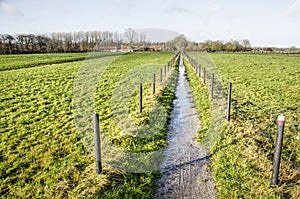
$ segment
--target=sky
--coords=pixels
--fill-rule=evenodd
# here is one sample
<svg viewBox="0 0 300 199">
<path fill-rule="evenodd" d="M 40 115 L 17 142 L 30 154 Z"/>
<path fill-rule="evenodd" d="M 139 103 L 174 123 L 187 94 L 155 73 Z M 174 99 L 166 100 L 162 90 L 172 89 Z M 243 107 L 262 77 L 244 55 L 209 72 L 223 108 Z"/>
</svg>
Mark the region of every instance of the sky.
<svg viewBox="0 0 300 199">
<path fill-rule="evenodd" d="M 157 28 L 171 30 L 178 32 L 185 35 L 192 40 L 198 42 L 209 40 L 218 40 L 227 41 L 234 40 L 249 39 L 253 47 L 254 46 L 288 47 L 293 46 L 300 47 L 300 0 L 0 0 L 0 33 L 16 34 L 25 33 L 41 34 L 55 32 L 69 32 L 103 30 L 124 32 L 126 28 L 140 29 L 141 28 Z"/>
</svg>

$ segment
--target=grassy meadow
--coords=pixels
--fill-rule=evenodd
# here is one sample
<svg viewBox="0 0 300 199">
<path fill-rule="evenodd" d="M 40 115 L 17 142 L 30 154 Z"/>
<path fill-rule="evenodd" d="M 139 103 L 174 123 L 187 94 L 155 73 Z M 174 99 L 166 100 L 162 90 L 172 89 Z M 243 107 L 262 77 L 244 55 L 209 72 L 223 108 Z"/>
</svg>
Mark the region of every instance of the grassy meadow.
<svg viewBox="0 0 300 199">
<path fill-rule="evenodd" d="M 85 54 L 55 55 L 38 55 L 0 56 L 0 67 L 4 70 L 0 71 L 0 87 L 1 91 L 0 100 L 0 192 L 2 198 L 133 198 L 152 197 L 154 193 L 155 180 L 159 173 L 131 174 L 113 170 L 104 165 L 103 175 L 95 176 L 95 168 L 94 155 L 87 150 L 80 139 L 74 122 L 72 110 L 72 92 L 77 73 L 83 62 L 78 61 L 56 64 L 55 63 L 67 59 L 64 55 L 80 61 Z M 115 133 L 112 129 L 112 117 L 101 110 L 110 109 L 110 97 L 119 77 L 137 65 L 150 63 L 165 64 L 175 55 L 172 53 L 135 53 L 122 55 L 114 61 L 100 79 L 96 100 L 96 108 L 100 113 L 102 129 L 108 135 Z M 145 114 L 136 120 L 147 120 L 147 110 L 153 103 L 161 103 L 166 107 L 171 107 L 175 92 L 158 86 L 156 97 L 145 104 Z M 165 135 L 160 132 L 160 136 L 141 142 L 119 140 L 120 146 L 124 148 L 141 148 L 145 143 L 151 148 L 165 144 Z M 139 107 L 133 101 L 131 107 L 133 112 Z M 147 92 L 146 98 L 152 98 L 152 93 Z M 45 60 L 51 60 L 51 65 L 45 64 Z M 174 75 L 173 86 L 177 82 Z"/>
<path fill-rule="evenodd" d="M 220 195 L 226 198 L 230 196 L 239 197 L 243 196 L 247 197 L 266 198 L 298 198 L 300 195 L 300 142 L 296 139 L 300 134 L 299 122 L 300 120 L 300 55 L 291 56 L 285 55 L 241 55 L 231 54 L 227 55 L 217 54 L 211 54 L 212 57 L 219 69 L 223 77 L 224 82 L 233 82 L 233 88 L 232 121 L 225 128 L 222 138 L 216 146 L 214 151 L 213 168 L 217 184 L 221 185 L 219 191 Z M 278 114 L 284 114 L 286 118 L 279 182 L 279 186 L 274 188 L 270 188 L 270 182 L 277 124 L 276 123 Z"/>
<path fill-rule="evenodd" d="M 57 53 L 59 54 L 32 54 L 10 55 L 1 55 L 0 64 L 0 71 L 17 69 L 33 67 L 47 65 L 62 63 L 67 62 L 81 61 L 85 59 L 87 57 L 88 53 L 68 53 L 62 54 Z"/>
<path fill-rule="evenodd" d="M 0 55 L 0 62 L 0 182 L 0 193 L 2 198 L 153 198 L 157 179 L 160 175 L 158 171 L 134 174 L 116 170 L 104 163 L 102 175 L 96 175 L 94 155 L 85 146 L 76 127 L 72 110 L 72 93 L 79 70 L 88 54 L 84 53 L 74 54 L 14 55 Z M 299 136 L 300 104 L 300 55 L 223 54 L 209 54 L 216 65 L 223 79 L 225 90 L 229 81 L 233 83 L 231 122 L 225 122 L 220 138 L 212 149 L 212 167 L 218 198 L 298 198 L 300 194 L 300 141 L 295 138 Z M 95 95 L 95 110 L 99 113 L 101 130 L 115 146 L 134 152 L 145 152 L 154 151 L 166 146 L 166 126 L 162 126 L 152 137 L 142 138 L 123 134 L 113 117 L 112 96 L 120 78 L 139 65 L 156 64 L 164 66 L 173 57 L 174 53 L 125 53 L 114 60 L 101 76 Z M 152 84 L 148 83 L 143 85 L 143 113 L 139 115 L 138 96 L 138 86 L 132 89 L 129 100 L 129 115 L 137 126 L 142 127 L 150 125 L 149 115 L 153 106 L 161 104 L 170 115 L 175 94 L 177 71 L 176 62 L 164 85 L 158 83 L 155 95 L 152 95 Z M 193 71 L 188 62 L 184 60 L 187 66 L 187 76 L 191 84 L 202 128 L 199 132 L 199 141 L 203 141 L 206 132 L 209 128 L 212 115 L 211 104 L 208 89 Z M 276 118 L 282 112 L 286 117 L 286 121 L 279 181 L 279 186 L 271 188 L 270 184 L 276 129 Z M 100 56 L 92 59 L 105 59 Z M 197 54 L 190 55 L 196 59 Z"/>
<path fill-rule="evenodd" d="M 220 73 L 223 78 L 224 86 L 227 90 L 227 82 L 233 82 L 232 98 L 231 121 L 225 124 L 220 138 L 212 150 L 212 168 L 219 198 L 299 198 L 300 194 L 300 142 L 296 137 L 300 135 L 299 122 L 300 116 L 299 111 L 300 103 L 300 55 L 294 55 L 291 56 L 285 55 L 237 54 L 221 54 L 216 53 L 209 54 L 216 65 Z M 276 126 L 277 116 L 282 113 L 286 116 L 286 120 L 279 180 L 279 185 L 273 188 L 270 187 L 273 156 L 275 146 Z M 197 80 L 191 79 L 191 84 L 200 85 L 195 74 L 188 74 Z M 194 95 L 207 96 L 207 91 L 199 92 L 197 91 Z M 193 54 L 193 57 L 197 59 L 197 54 Z M 209 115 L 205 111 L 204 114 Z"/>
</svg>

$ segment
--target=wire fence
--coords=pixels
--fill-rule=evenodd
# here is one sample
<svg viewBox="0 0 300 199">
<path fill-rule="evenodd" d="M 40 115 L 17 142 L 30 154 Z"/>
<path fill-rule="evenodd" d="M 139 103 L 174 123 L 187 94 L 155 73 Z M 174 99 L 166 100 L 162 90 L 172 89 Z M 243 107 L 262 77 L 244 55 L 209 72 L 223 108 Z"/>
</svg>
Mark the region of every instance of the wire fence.
<svg viewBox="0 0 300 199">
<path fill-rule="evenodd" d="M 184 54 L 191 65 L 194 71 L 197 75 L 203 82 L 206 86 L 210 94 L 211 104 L 211 119 L 210 126 L 207 132 L 205 139 L 205 143 L 209 148 L 213 147 L 222 131 L 222 127 L 226 117 L 228 103 L 227 105 L 227 95 L 225 90 L 223 81 L 218 69 L 209 55 L 206 52 L 200 51 L 198 52 L 184 52 Z"/>
<path fill-rule="evenodd" d="M 134 90 L 137 90 L 140 86 L 140 92 L 142 91 L 141 82 L 142 85 L 147 87 L 154 83 L 153 75 L 161 77 L 162 81 L 156 79 L 157 87 L 165 88 L 169 88 L 170 79 L 174 74 L 176 72 L 173 67 L 178 58 L 178 54 L 176 54 L 166 65 L 152 64 L 141 65 L 134 67 L 121 77 L 115 87 L 111 100 L 112 115 L 116 125 L 120 128 L 121 134 L 120 139 L 126 139 L 130 137 L 142 139 L 155 136 L 167 123 L 168 116 L 165 108 L 161 105 L 157 105 L 151 108 L 149 112 L 149 125 L 136 125 L 132 117 L 128 116 L 129 104 L 130 99 Z M 120 171 L 124 171 L 132 173 L 141 173 L 154 171 L 158 170 L 163 158 L 163 148 L 155 151 L 145 151 L 137 153 L 128 151 L 113 144 L 107 136 L 103 133 L 101 133 L 101 137 L 95 136 L 101 145 L 97 151 L 96 157 L 101 157 L 101 160 L 96 160 L 100 163 L 97 166 L 97 173 L 101 173 L 101 163 Z M 140 103 L 140 114 L 143 110 L 141 100 L 143 93 L 140 93 L 139 103 Z M 100 133 L 98 125 L 94 130 L 96 134 Z M 91 138 L 86 140 L 91 140 L 90 146 L 93 146 Z M 90 134 L 85 137 L 92 138 Z"/>
</svg>

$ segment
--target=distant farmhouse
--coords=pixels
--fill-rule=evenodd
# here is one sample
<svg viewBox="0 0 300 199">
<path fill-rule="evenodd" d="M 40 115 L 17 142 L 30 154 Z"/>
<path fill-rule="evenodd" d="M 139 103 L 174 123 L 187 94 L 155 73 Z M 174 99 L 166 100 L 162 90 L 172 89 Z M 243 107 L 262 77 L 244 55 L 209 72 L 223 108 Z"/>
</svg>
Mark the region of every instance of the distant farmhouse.
<svg viewBox="0 0 300 199">
<path fill-rule="evenodd" d="M 100 51 L 105 52 L 119 52 L 120 50 L 117 45 L 109 45 L 105 46 L 102 46 L 100 47 Z"/>
<path fill-rule="evenodd" d="M 144 47 L 134 46 L 130 47 L 129 45 L 120 45 L 122 46 L 114 45 L 107 45 L 105 46 L 101 46 L 99 49 L 100 51 L 105 52 L 126 52 L 143 51 L 150 51 L 154 52 L 163 51 L 163 50 L 165 46 L 163 45 L 152 45 Z"/>
</svg>

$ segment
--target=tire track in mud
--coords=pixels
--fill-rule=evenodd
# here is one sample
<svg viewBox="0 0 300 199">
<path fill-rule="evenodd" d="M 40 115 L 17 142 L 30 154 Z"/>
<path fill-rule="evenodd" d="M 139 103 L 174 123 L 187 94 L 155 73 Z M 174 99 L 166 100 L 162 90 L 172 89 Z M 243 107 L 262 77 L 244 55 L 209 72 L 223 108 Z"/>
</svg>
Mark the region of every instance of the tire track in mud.
<svg viewBox="0 0 300 199">
<path fill-rule="evenodd" d="M 201 126 L 197 115 L 197 111 L 192 98 L 192 94 L 185 73 L 185 68 L 181 55 L 180 60 L 178 83 L 176 90 L 176 98 L 173 103 L 174 107 L 170 117 L 171 119 L 168 130 L 168 138 L 167 136 L 168 145 L 164 151 L 164 160 L 160 168 L 162 175 L 158 182 L 159 186 L 155 194 L 155 198 L 192 198 L 190 199 L 199 198 L 215 198 L 214 187 L 214 183 L 210 172 L 208 166 L 210 162 L 209 150 L 200 144 L 196 142 L 197 132 Z"/>
</svg>

